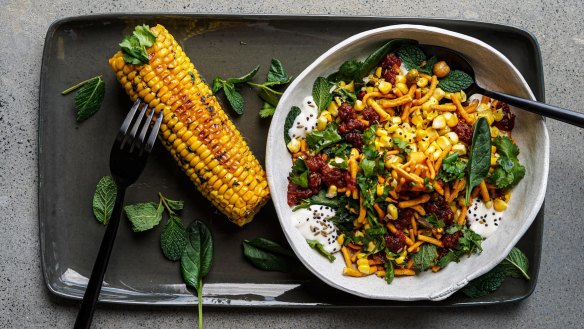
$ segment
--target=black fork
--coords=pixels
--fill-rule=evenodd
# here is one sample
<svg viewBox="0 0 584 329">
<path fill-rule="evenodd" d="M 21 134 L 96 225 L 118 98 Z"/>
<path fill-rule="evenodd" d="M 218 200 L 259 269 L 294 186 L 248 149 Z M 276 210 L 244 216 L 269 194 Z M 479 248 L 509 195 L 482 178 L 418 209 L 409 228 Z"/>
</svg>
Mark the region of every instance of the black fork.
<svg viewBox="0 0 584 329">
<path fill-rule="evenodd" d="M 149 155 L 156 140 L 156 137 L 162 121 L 162 114 L 158 115 L 157 119 L 152 128 L 150 126 L 154 113 L 152 109 L 148 115 L 147 106 L 138 99 L 134 104 L 125 119 L 116 137 L 110 153 L 110 170 L 117 187 L 117 195 L 114 208 L 99 250 L 74 327 L 75 328 L 90 328 L 96 303 L 98 299 L 118 228 L 126 189 L 136 181 L 145 167 Z"/>
</svg>

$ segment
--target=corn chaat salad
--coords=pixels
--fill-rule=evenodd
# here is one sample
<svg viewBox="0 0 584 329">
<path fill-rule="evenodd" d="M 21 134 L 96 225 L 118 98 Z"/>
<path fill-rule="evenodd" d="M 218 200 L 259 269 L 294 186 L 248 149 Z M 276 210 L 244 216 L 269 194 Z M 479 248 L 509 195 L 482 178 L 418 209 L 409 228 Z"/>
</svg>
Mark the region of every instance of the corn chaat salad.
<svg viewBox="0 0 584 329">
<path fill-rule="evenodd" d="M 293 209 L 293 222 L 309 244 L 332 262 L 339 251 L 345 264 L 342 274 L 355 277 L 376 275 L 391 283 L 395 276 L 411 276 L 427 270 L 436 272 L 461 258 L 481 251 L 481 242 L 500 225 L 513 187 L 525 176 L 525 168 L 518 161 L 519 150 L 512 137 L 515 117 L 506 104 L 480 95 L 467 96 L 464 92 L 474 81 L 464 72 L 453 69 L 438 57 L 426 55 L 413 40 L 395 39 L 387 42 L 361 62 L 352 58 L 341 65 L 338 72 L 315 80 L 312 93 L 291 109 L 286 119 L 284 138 L 292 159 L 288 188 L 288 203 Z"/>
</svg>

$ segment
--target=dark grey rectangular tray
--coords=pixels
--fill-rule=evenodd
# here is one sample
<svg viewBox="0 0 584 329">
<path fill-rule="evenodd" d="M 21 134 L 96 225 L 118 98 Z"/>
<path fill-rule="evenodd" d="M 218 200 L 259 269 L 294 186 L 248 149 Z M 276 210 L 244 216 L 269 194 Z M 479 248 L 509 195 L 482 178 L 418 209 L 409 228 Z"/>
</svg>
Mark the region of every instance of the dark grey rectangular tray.
<svg viewBox="0 0 584 329">
<path fill-rule="evenodd" d="M 122 14 L 89 16 L 63 19 L 52 24 L 47 33 L 41 67 L 39 129 L 39 218 L 42 264 L 46 285 L 51 293 L 67 298 L 81 299 L 105 228 L 93 218 L 91 207 L 92 194 L 99 177 L 109 174 L 108 162 L 109 152 L 116 131 L 131 103 L 112 73 L 106 60 L 119 49 L 118 43 L 137 24 L 164 24 L 181 44 L 197 68 L 209 81 L 218 75 L 225 77 L 240 76 L 259 64 L 262 68 L 256 77 L 265 77 L 271 58 L 281 59 L 290 75 L 295 76 L 327 49 L 349 36 L 376 27 L 405 23 L 436 26 L 473 36 L 493 46 L 507 56 L 524 76 L 538 100 L 545 100 L 541 56 L 536 39 L 529 33 L 515 27 L 457 20 L 375 17 L 290 16 L 259 16 Z M 518 245 L 529 257 L 532 281 L 508 279 L 498 291 L 482 298 L 468 299 L 460 292 L 441 302 L 398 302 L 363 299 L 330 288 L 302 267 L 291 273 L 265 272 L 255 269 L 243 259 L 241 245 L 244 239 L 263 237 L 286 243 L 272 204 L 266 205 L 251 224 L 241 229 L 231 224 L 204 199 L 162 147 L 157 145 L 144 173 L 136 184 L 129 189 L 126 198 L 127 203 L 156 200 L 158 191 L 170 198 L 185 200 L 184 222 L 202 218 L 211 226 L 216 242 L 215 261 L 204 288 L 204 304 L 259 307 L 353 307 L 357 306 L 408 307 L 440 307 L 504 303 L 524 299 L 532 293 L 537 282 L 543 227 L 543 208 Z M 100 298 L 104 302 L 135 304 L 186 305 L 195 303 L 195 299 L 182 282 L 178 264 L 164 260 L 159 246 L 160 226 L 145 233 L 134 233 L 125 219 L 120 228 Z M 70 85 L 100 74 L 106 82 L 106 98 L 99 113 L 80 125 L 75 120 L 72 97 L 59 94 Z M 243 89 L 247 112 L 240 117 L 230 113 L 255 154 L 263 163 L 269 119 L 260 119 L 257 112 L 262 103 L 253 90 Z"/>
</svg>

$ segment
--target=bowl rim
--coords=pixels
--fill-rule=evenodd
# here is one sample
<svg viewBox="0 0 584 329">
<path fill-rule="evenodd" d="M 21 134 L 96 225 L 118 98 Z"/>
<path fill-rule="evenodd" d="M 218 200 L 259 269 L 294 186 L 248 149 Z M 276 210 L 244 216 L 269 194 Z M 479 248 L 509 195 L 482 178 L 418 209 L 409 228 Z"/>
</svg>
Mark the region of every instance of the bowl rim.
<svg viewBox="0 0 584 329">
<path fill-rule="evenodd" d="M 450 286 L 427 294 L 407 296 L 374 295 L 354 290 L 336 283 L 317 271 L 312 265 L 296 248 L 295 241 L 284 227 L 282 209 L 282 204 L 277 202 L 278 197 L 272 192 L 272 197 L 275 209 L 284 234 L 288 242 L 302 263 L 321 280 L 331 286 L 354 295 L 366 298 L 401 301 L 426 300 L 438 301 L 448 297 L 463 287 L 470 281 L 489 271 L 503 260 L 531 225 L 543 203 L 546 191 L 549 169 L 549 137 L 545 122 L 540 115 L 540 129 L 543 134 L 543 161 L 544 170 L 541 177 L 542 187 L 538 192 L 529 213 L 523 216 L 525 222 L 507 245 L 503 252 L 485 262 L 481 268 L 468 274 L 465 278 Z M 524 78 L 516 67 L 501 52 L 484 42 L 471 36 L 441 28 L 417 24 L 397 24 L 369 30 L 353 35 L 338 43 L 322 54 L 301 72 L 288 87 L 282 96 L 274 116 L 278 115 L 285 110 L 283 105 L 291 93 L 304 78 L 332 54 L 362 39 L 372 36 L 398 30 L 412 30 L 442 34 L 471 42 L 485 49 L 503 61 L 513 72 L 520 81 L 522 89 L 526 91 L 530 99 L 535 100 L 535 96 Z M 277 146 L 271 141 L 278 140 L 276 133 L 281 131 L 273 125 L 276 120 L 272 119 L 267 137 L 265 163 L 268 183 L 271 191 L 277 191 L 273 181 L 273 171 L 277 170 L 271 166 L 272 145 Z M 282 203 L 288 208 L 287 202 Z"/>
</svg>

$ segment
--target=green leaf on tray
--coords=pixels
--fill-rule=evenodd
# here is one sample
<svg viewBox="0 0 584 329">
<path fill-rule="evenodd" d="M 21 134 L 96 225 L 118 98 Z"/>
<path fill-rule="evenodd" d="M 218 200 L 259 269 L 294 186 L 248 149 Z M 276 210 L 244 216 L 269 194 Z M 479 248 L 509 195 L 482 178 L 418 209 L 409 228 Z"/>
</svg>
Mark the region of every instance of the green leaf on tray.
<svg viewBox="0 0 584 329">
<path fill-rule="evenodd" d="M 183 210 L 184 206 L 184 201 L 180 200 L 173 200 L 166 198 L 164 198 L 165 201 L 170 209 L 175 212 L 179 212 Z"/>
<path fill-rule="evenodd" d="M 189 286 L 196 290 L 198 299 L 198 327 L 203 328 L 202 315 L 202 295 L 203 279 L 209 272 L 213 262 L 213 258 L 214 248 L 212 235 L 208 227 L 202 221 L 196 220 L 189 225 L 187 232 L 187 244 L 181 258 L 181 271 L 184 282 Z"/>
<path fill-rule="evenodd" d="M 300 108 L 296 106 L 292 106 L 290 112 L 287 114 L 284 125 L 284 139 L 287 146 L 291 139 L 288 132 L 294 125 L 294 121 L 295 121 L 297 117 L 301 112 Z"/>
<path fill-rule="evenodd" d="M 291 257 L 295 257 L 294 253 L 290 250 L 271 240 L 263 238 L 256 238 L 252 240 L 245 240 L 248 244 L 257 248 L 267 251 L 282 255 Z"/>
<path fill-rule="evenodd" d="M 235 85 L 245 83 L 252 80 L 251 79 L 256 75 L 260 68 L 259 64 L 252 70 L 246 74 L 240 77 L 236 78 L 229 78 L 224 81 L 228 84 Z"/>
<path fill-rule="evenodd" d="M 79 89 L 76 94 L 74 99 L 78 122 L 82 122 L 92 116 L 99 111 L 105 95 L 105 83 L 100 75 L 84 81 L 62 92 L 63 96 L 77 89 Z"/>
<path fill-rule="evenodd" d="M 484 296 L 489 294 L 497 290 L 501 286 L 505 279 L 505 271 L 502 267 L 497 266 L 492 270 L 472 281 L 466 286 L 461 290 L 465 295 L 471 298 L 476 298 Z"/>
<path fill-rule="evenodd" d="M 324 246 L 318 241 L 316 240 L 311 240 L 307 239 L 306 241 L 310 247 L 316 250 L 322 255 L 328 259 L 331 263 L 336 259 L 334 255 L 325 250 Z"/>
<path fill-rule="evenodd" d="M 529 273 L 528 275 L 529 267 L 529 262 L 527 257 L 522 251 L 515 247 L 514 247 L 509 254 L 503 261 L 500 265 L 505 271 L 506 275 L 515 278 L 524 278 L 530 280 Z"/>
<path fill-rule="evenodd" d="M 187 243 L 187 231 L 184 226 L 180 217 L 176 216 L 170 216 L 166 224 L 161 233 L 161 238 L 160 243 L 162 251 L 164 255 L 168 260 L 175 261 L 180 260 L 182 254 L 186 247 Z"/>
<path fill-rule="evenodd" d="M 490 167 L 491 149 L 491 134 L 489 125 L 487 119 L 481 116 L 476 122 L 472 139 L 468 164 L 468 177 L 466 187 L 466 195 L 465 199 L 468 206 L 469 202 L 470 194 L 474 187 L 481 183 L 488 173 Z"/>
<path fill-rule="evenodd" d="M 134 232 L 142 232 L 151 229 L 159 224 L 162 218 L 162 215 L 164 211 L 164 207 L 162 203 L 147 202 L 143 203 L 131 204 L 124 206 L 124 211 L 126 215 L 132 224 L 132 228 Z"/>
<path fill-rule="evenodd" d="M 288 253 L 283 253 L 279 250 L 285 249 L 275 242 L 265 239 L 258 242 L 258 238 L 254 240 L 244 240 L 242 244 L 244 257 L 255 267 L 267 271 L 272 271 L 287 272 L 291 270 L 291 259 Z M 278 248 L 274 245 L 280 246 Z"/>
<path fill-rule="evenodd" d="M 276 107 L 267 102 L 264 102 L 262 107 L 259 112 L 260 117 L 263 118 L 267 118 L 273 116 L 275 112 L 276 108 Z"/>
<path fill-rule="evenodd" d="M 274 85 L 286 84 L 290 82 L 291 78 L 286 72 L 282 64 L 278 59 L 272 58 L 271 63 L 270 69 L 267 76 L 267 84 Z"/>
<path fill-rule="evenodd" d="M 444 79 L 439 80 L 438 87 L 442 89 L 447 92 L 457 92 L 461 90 L 464 90 L 470 87 L 474 82 L 470 75 L 462 71 L 458 70 L 454 70 L 449 73 Z"/>
<path fill-rule="evenodd" d="M 115 182 L 111 176 L 104 176 L 98 181 L 95 192 L 93 196 L 92 209 L 93 207 L 93 213 L 97 221 L 105 225 L 107 225 L 111 217 L 115 203 L 117 192 L 117 187 Z"/>
<path fill-rule="evenodd" d="M 233 110 L 238 114 L 243 114 L 245 103 L 242 95 L 237 91 L 234 89 L 236 88 L 231 85 L 225 84 L 223 88 L 225 95 Z"/>
</svg>

